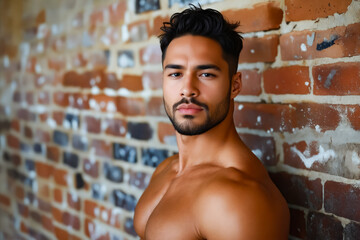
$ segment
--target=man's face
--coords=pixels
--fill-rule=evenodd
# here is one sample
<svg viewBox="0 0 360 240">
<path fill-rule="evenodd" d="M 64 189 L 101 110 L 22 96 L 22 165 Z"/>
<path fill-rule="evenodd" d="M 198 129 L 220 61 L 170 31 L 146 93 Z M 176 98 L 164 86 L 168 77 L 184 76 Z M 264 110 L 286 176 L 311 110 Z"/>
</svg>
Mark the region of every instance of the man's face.
<svg viewBox="0 0 360 240">
<path fill-rule="evenodd" d="M 221 46 L 215 40 L 200 36 L 186 35 L 175 39 L 168 46 L 163 63 L 163 81 L 164 103 L 166 112 L 177 131 L 183 135 L 194 135 L 201 134 L 207 131 L 223 121 L 228 114 L 230 102 L 230 84 L 228 66 L 227 62 L 223 59 Z"/>
</svg>

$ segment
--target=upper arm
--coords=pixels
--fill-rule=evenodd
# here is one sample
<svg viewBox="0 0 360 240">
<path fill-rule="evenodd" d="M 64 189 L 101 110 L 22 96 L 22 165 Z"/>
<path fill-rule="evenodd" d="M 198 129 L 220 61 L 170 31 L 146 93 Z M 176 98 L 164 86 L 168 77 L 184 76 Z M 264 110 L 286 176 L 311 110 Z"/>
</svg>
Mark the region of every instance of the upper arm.
<svg viewBox="0 0 360 240">
<path fill-rule="evenodd" d="M 288 220 L 285 214 L 280 214 L 281 209 L 273 203 L 272 199 L 267 194 L 261 186 L 254 185 L 250 186 L 232 186 L 229 185 L 218 187 L 209 192 L 199 207 L 198 224 L 199 230 L 203 237 L 209 240 L 219 240 L 223 239 L 232 240 L 246 239 L 257 240 L 276 240 L 287 239 L 288 229 Z"/>
</svg>

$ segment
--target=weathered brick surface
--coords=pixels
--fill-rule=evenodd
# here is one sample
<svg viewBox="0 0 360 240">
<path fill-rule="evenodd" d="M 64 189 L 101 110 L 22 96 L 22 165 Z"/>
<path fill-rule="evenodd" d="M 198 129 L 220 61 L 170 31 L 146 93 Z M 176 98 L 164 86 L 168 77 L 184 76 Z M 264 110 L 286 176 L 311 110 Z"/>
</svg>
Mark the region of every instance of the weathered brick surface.
<svg viewBox="0 0 360 240">
<path fill-rule="evenodd" d="M 139 196 L 149 183 L 153 171 L 164 159 L 177 152 L 175 131 L 164 110 L 162 94 L 162 70 L 161 53 L 157 38 L 164 21 L 168 21 L 173 12 L 188 6 L 189 1 L 181 0 L 130 1 L 37 1 L 3 1 L 0 8 L 0 192 L 0 236 L 5 239 L 66 239 L 137 240 L 132 215 Z M 291 217 L 289 239 L 333 239 L 356 240 L 359 234 L 359 200 L 360 156 L 359 148 L 360 114 L 359 20 L 357 14 L 360 9 L 359 1 L 311 0 L 255 1 L 215 0 L 202 4 L 204 8 L 218 8 L 230 21 L 240 21 L 239 31 L 243 32 L 244 46 L 239 59 L 239 70 L 242 75 L 242 88 L 235 100 L 234 120 L 240 138 L 263 163 L 289 204 Z"/>
<path fill-rule="evenodd" d="M 299 66 L 288 66 L 290 67 L 275 68 L 267 69 L 264 73 L 264 86 L 265 92 L 273 94 L 310 94 L 310 86 L 309 71 L 307 67 Z"/>
<path fill-rule="evenodd" d="M 287 21 L 291 21 L 308 20 L 327 17 L 336 13 L 341 14 L 347 11 L 347 9 L 351 2 L 351 0 L 338 1 L 334 0 L 321 0 L 315 1 L 307 0 L 303 1 L 289 0 L 285 1 L 286 8 L 285 17 Z"/>
<path fill-rule="evenodd" d="M 331 181 L 327 181 L 324 185 L 324 207 L 327 212 L 332 213 L 339 216 L 347 218 L 352 220 L 359 221 L 360 217 L 360 207 L 357 203 L 357 199 L 359 199 L 360 195 L 360 189 L 358 184 L 350 185 L 352 184 L 347 184 L 339 182 Z M 346 207 L 350 205 L 352 207 Z"/>
<path fill-rule="evenodd" d="M 244 38 L 243 45 L 243 49 L 241 53 L 240 52 L 239 62 L 241 63 L 248 62 L 246 63 L 263 62 L 274 62 L 277 55 L 277 47 L 279 43 L 279 37 L 276 35 L 267 35 L 261 38 L 255 37 L 257 38 Z"/>
<path fill-rule="evenodd" d="M 343 239 L 343 228 L 340 221 L 330 215 L 325 215 L 321 213 L 311 212 L 310 211 L 307 217 L 307 237 L 310 239 L 328 240 L 332 240 Z"/>
<path fill-rule="evenodd" d="M 272 179 L 279 189 L 287 201 L 288 203 L 300 206 L 314 210 L 319 210 L 322 206 L 322 186 L 320 178 L 313 180 L 308 179 L 308 178 L 303 176 L 293 175 L 284 172 L 280 172 L 282 173 L 271 174 Z"/>
<path fill-rule="evenodd" d="M 360 95 L 360 63 L 354 63 L 342 63 L 322 65 L 317 66 L 313 68 L 314 88 L 314 94 L 319 95 Z"/>
<path fill-rule="evenodd" d="M 280 39 L 281 59 L 286 60 L 295 60 L 310 59 L 323 58 L 327 57 L 331 58 L 348 57 L 360 55 L 359 41 L 360 41 L 357 33 L 360 28 L 360 23 L 350 24 L 351 25 L 337 27 L 326 30 L 310 31 L 306 30 L 304 31 L 292 32 L 281 36 Z"/>
<path fill-rule="evenodd" d="M 281 22 L 283 17 L 283 12 L 278 3 L 274 2 L 270 2 L 264 3 L 255 4 L 252 8 L 235 10 L 229 10 L 223 11 L 224 17 L 232 22 L 240 22 L 241 26 L 238 29 L 239 31 L 244 33 L 249 32 L 254 32 L 258 31 L 274 29 L 279 28 Z M 261 18 L 257 17 L 261 15 Z"/>
</svg>

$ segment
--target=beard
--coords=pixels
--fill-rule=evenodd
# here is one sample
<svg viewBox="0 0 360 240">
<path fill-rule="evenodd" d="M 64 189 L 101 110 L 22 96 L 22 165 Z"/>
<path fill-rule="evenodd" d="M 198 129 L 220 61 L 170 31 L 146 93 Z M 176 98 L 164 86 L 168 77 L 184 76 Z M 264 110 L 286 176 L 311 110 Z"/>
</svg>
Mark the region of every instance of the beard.
<svg viewBox="0 0 360 240">
<path fill-rule="evenodd" d="M 191 136 L 200 134 L 204 133 L 213 128 L 222 122 L 226 117 L 228 113 L 230 104 L 230 90 L 227 95 L 216 107 L 213 112 L 209 112 L 209 107 L 205 104 L 200 102 L 194 98 L 184 98 L 180 101 L 174 104 L 172 108 L 166 104 L 165 98 L 163 99 L 166 113 L 174 127 L 177 132 L 183 135 Z M 183 118 L 186 120 L 181 123 L 179 121 L 175 116 L 176 109 L 179 105 L 184 103 L 187 104 L 194 104 L 199 106 L 203 108 L 206 114 L 206 118 L 204 122 L 200 124 L 193 123 L 194 115 L 183 115 L 178 118 Z"/>
</svg>

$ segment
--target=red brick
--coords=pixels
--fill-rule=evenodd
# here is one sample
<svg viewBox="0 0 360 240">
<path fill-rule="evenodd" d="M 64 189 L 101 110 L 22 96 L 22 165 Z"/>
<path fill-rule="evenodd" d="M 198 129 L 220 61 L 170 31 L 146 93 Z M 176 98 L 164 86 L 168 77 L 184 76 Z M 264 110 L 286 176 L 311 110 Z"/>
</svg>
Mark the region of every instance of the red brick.
<svg viewBox="0 0 360 240">
<path fill-rule="evenodd" d="M 42 221 L 40 213 L 34 211 L 30 211 L 29 217 L 30 215 L 30 217 L 33 221 L 41 224 Z"/>
<path fill-rule="evenodd" d="M 296 128 L 302 129 L 300 128 L 308 127 L 316 129 L 319 126 L 321 126 L 321 131 L 332 130 L 336 129 L 336 128 L 340 122 L 340 118 L 339 113 L 336 109 L 338 105 L 333 105 L 310 103 L 303 103 L 287 105 L 283 104 L 265 104 L 243 103 L 241 104 L 235 104 L 234 118 L 236 126 L 239 127 L 277 131 L 291 131 Z"/>
<path fill-rule="evenodd" d="M 38 182 L 38 196 L 43 198 L 47 198 L 46 199 L 50 197 L 50 190 L 49 185 L 46 185 L 48 184 L 42 182 Z"/>
<path fill-rule="evenodd" d="M 53 167 L 50 165 L 46 163 L 38 162 L 36 162 L 36 168 L 37 176 L 38 176 L 42 178 L 49 178 L 53 175 L 54 171 Z"/>
<path fill-rule="evenodd" d="M 50 102 L 50 94 L 47 92 L 42 91 L 38 93 L 38 98 L 37 100 L 39 104 L 41 104 L 48 105 Z"/>
<path fill-rule="evenodd" d="M 47 153 L 47 159 L 51 160 L 55 162 L 58 162 L 60 157 L 60 151 L 59 147 L 55 146 L 47 146 L 46 155 Z"/>
<path fill-rule="evenodd" d="M 144 172 L 140 172 L 129 170 L 130 180 L 129 178 L 129 183 L 130 185 L 142 190 L 143 190 L 147 187 L 151 177 L 152 176 Z"/>
<path fill-rule="evenodd" d="M 63 213 L 61 210 L 56 207 L 53 207 L 52 210 L 52 219 L 53 219 L 58 222 L 61 223 L 62 223 Z"/>
<path fill-rule="evenodd" d="M 264 3 L 255 4 L 252 8 L 235 10 L 228 10 L 223 12 L 224 17 L 231 22 L 240 22 L 240 26 L 237 30 L 244 33 L 248 32 L 252 32 L 268 30 L 275 29 L 279 28 L 282 21 L 283 16 L 283 12 L 278 2 L 270 2 Z"/>
<path fill-rule="evenodd" d="M 125 12 L 127 9 L 127 1 L 121 1 L 110 5 L 108 8 L 109 16 L 109 20 L 110 24 L 114 25 L 120 23 L 124 21 Z"/>
<path fill-rule="evenodd" d="M 117 97 L 116 101 L 116 105 L 119 112 L 123 114 L 125 116 L 130 116 L 145 115 L 145 104 L 143 99 L 141 98 L 133 98 L 121 97 Z"/>
<path fill-rule="evenodd" d="M 331 181 L 327 181 L 324 186 L 324 208 L 326 212 L 335 214 L 335 215 L 346 218 L 356 221 L 360 221 L 360 206 L 358 203 L 358 199 L 360 199 L 360 184 L 348 184 L 340 182 Z"/>
<path fill-rule="evenodd" d="M 319 126 L 321 127 L 321 132 L 324 132 L 328 130 L 335 130 L 339 124 L 341 119 L 338 111 L 339 105 L 333 105 L 310 103 L 300 103 L 292 105 L 295 109 L 292 110 L 292 115 L 293 127 L 297 128 L 301 128 L 308 127 L 315 129 Z"/>
<path fill-rule="evenodd" d="M 50 141 L 51 140 L 50 133 L 44 130 L 40 129 L 36 129 L 35 134 L 35 139 L 38 141 L 46 143 Z"/>
<path fill-rule="evenodd" d="M 342 1 L 334 0 L 319 0 L 315 1 L 309 0 L 298 1 L 294 0 L 285 0 L 285 18 L 287 22 L 291 21 L 308 20 L 314 20 L 318 18 L 323 18 L 327 17 L 336 13 L 341 14 L 346 12 L 348 7 L 353 0 L 346 0 Z"/>
<path fill-rule="evenodd" d="M 42 225 L 44 228 L 50 232 L 53 232 L 54 230 L 54 228 L 52 218 L 50 218 L 44 215 L 41 216 Z"/>
<path fill-rule="evenodd" d="M 52 208 L 52 207 L 51 203 L 40 198 L 37 198 L 38 204 L 38 208 L 42 211 L 49 213 L 51 212 Z"/>
<path fill-rule="evenodd" d="M 23 187 L 18 185 L 18 186 L 15 187 L 15 195 L 17 199 L 22 200 L 24 199 L 25 195 L 25 191 Z"/>
<path fill-rule="evenodd" d="M 293 175 L 285 172 L 279 173 L 271 173 L 270 175 L 275 184 L 279 189 L 285 198 L 288 203 L 314 210 L 320 210 L 322 207 L 322 198 L 323 200 L 321 179 L 317 178 L 313 180 L 311 180 L 304 176 Z"/>
<path fill-rule="evenodd" d="M 159 122 L 158 125 L 158 136 L 161 143 L 170 144 L 176 144 L 176 141 L 175 130 L 172 124 L 163 122 Z"/>
<path fill-rule="evenodd" d="M 90 108 L 97 111 L 108 112 L 115 112 L 117 109 L 117 103 L 116 97 L 110 96 L 108 96 L 104 94 L 100 94 L 96 95 L 92 95 L 90 98 L 90 103 L 89 101 L 90 107 Z"/>
<path fill-rule="evenodd" d="M 339 219 L 334 218 L 333 216 L 327 215 L 321 213 L 313 212 L 309 212 L 307 218 L 307 235 L 306 239 L 317 239 L 322 240 L 320 239 L 329 240 L 334 240 L 343 239 L 343 228 L 341 223 Z"/>
<path fill-rule="evenodd" d="M 20 155 L 15 153 L 13 154 L 11 154 L 10 158 L 13 165 L 17 166 L 18 167 L 21 165 L 22 161 L 22 159 Z"/>
<path fill-rule="evenodd" d="M 56 226 L 54 226 L 54 232 L 57 239 L 60 240 L 65 239 L 63 240 L 67 239 L 70 239 L 70 235 L 67 231 L 60 228 Z"/>
<path fill-rule="evenodd" d="M 293 60 L 312 59 L 328 57 L 333 58 L 348 57 L 360 55 L 360 40 L 357 33 L 360 31 L 360 23 L 350 24 L 351 25 L 337 27 L 326 30 L 310 31 L 307 30 L 303 31 L 297 31 L 285 34 L 280 37 L 281 58 L 284 60 Z"/>
<path fill-rule="evenodd" d="M 348 240 L 352 239 L 356 239 L 359 235 L 360 237 L 360 224 L 359 224 L 355 222 L 350 222 L 348 225 L 347 223 L 344 229 L 344 239 Z"/>
<path fill-rule="evenodd" d="M 142 75 L 142 83 L 145 89 L 153 89 L 151 90 L 161 89 L 162 87 L 162 72 L 154 72 L 144 71 Z"/>
<path fill-rule="evenodd" d="M 261 74 L 257 71 L 259 70 L 240 70 L 241 74 L 241 79 L 242 83 L 241 90 L 239 94 L 240 95 L 250 95 L 259 96 L 261 93 Z"/>
<path fill-rule="evenodd" d="M 153 21 L 153 27 L 151 33 L 153 35 L 158 36 L 163 33 L 160 29 L 160 27 L 162 27 L 164 22 L 169 22 L 170 18 L 169 16 L 164 16 L 158 15 L 160 16 L 156 16 Z"/>
<path fill-rule="evenodd" d="M 97 161 L 91 161 L 87 159 L 84 159 L 83 166 L 83 171 L 87 174 L 94 178 L 97 178 L 99 175 L 99 162 Z"/>
<path fill-rule="evenodd" d="M 111 143 L 103 141 L 104 140 L 94 139 L 93 139 L 91 143 L 91 147 L 95 149 L 95 155 L 98 156 L 111 158 L 112 156 L 112 147 Z"/>
<path fill-rule="evenodd" d="M 63 83 L 62 81 L 63 86 L 70 87 L 77 87 L 90 88 L 90 82 L 87 82 L 82 76 L 82 75 L 74 71 L 68 71 L 70 72 L 66 72 L 63 77 Z"/>
<path fill-rule="evenodd" d="M 161 63 L 162 57 L 162 53 L 159 44 L 154 44 L 156 45 L 149 45 L 141 49 L 140 50 L 140 62 L 142 65 L 149 64 L 157 64 Z"/>
<path fill-rule="evenodd" d="M 19 120 L 13 119 L 11 121 L 11 129 L 16 131 L 19 132 L 20 132 L 20 124 Z"/>
<path fill-rule="evenodd" d="M 360 106 L 358 105 L 351 105 L 349 106 L 348 107 L 347 116 L 353 129 L 356 130 L 360 130 L 360 120 L 359 122 L 360 116 Z"/>
<path fill-rule="evenodd" d="M 69 185 L 67 183 L 68 172 L 66 170 L 60 169 L 54 169 L 53 175 L 55 183 L 59 185 L 65 186 Z"/>
<path fill-rule="evenodd" d="M 263 104 L 245 103 L 239 104 L 235 103 L 234 120 L 237 127 L 268 130 L 279 131 L 291 131 L 292 124 L 290 110 L 291 112 L 289 105 L 275 104 Z"/>
<path fill-rule="evenodd" d="M 288 67 L 274 68 L 270 68 L 263 72 L 264 78 L 264 88 L 265 92 L 273 94 L 310 94 L 310 86 L 309 71 L 308 67 L 302 66 L 286 66 Z"/>
<path fill-rule="evenodd" d="M 10 198 L 2 194 L 0 194 L 0 204 L 1 204 L 6 207 L 10 207 L 11 203 Z"/>
<path fill-rule="evenodd" d="M 26 67 L 26 71 L 31 73 L 35 73 L 36 71 L 35 72 L 35 67 L 37 63 L 37 61 L 36 57 L 29 57 L 27 61 Z"/>
<path fill-rule="evenodd" d="M 314 94 L 319 95 L 360 95 L 360 63 L 355 62 L 351 63 L 340 62 L 340 63 L 321 65 L 313 67 L 314 89 Z"/>
<path fill-rule="evenodd" d="M 28 233 L 28 229 L 26 225 L 25 225 L 23 221 L 21 221 L 21 223 L 20 228 L 21 232 L 26 233 Z"/>
<path fill-rule="evenodd" d="M 61 204 L 63 201 L 63 194 L 61 189 L 57 188 L 56 187 L 53 191 L 53 200 L 56 202 Z"/>
<path fill-rule="evenodd" d="M 53 95 L 53 97 L 54 103 L 58 105 L 63 107 L 67 107 L 69 104 L 69 100 L 68 93 L 60 92 L 55 92 Z"/>
<path fill-rule="evenodd" d="M 74 209 L 79 211 L 81 207 L 81 200 L 77 194 L 73 193 L 67 193 L 67 200 L 68 206 Z"/>
<path fill-rule="evenodd" d="M 118 136 L 122 137 L 126 135 L 127 131 L 127 123 L 125 120 L 121 119 L 114 119 L 111 118 L 103 120 L 105 121 L 106 128 L 105 131 L 106 133 L 111 135 Z"/>
<path fill-rule="evenodd" d="M 91 116 L 85 116 L 84 119 L 84 123 L 86 131 L 92 133 L 100 133 L 101 131 L 101 120 L 100 118 L 96 118 Z"/>
<path fill-rule="evenodd" d="M 146 113 L 147 115 L 152 116 L 167 116 L 164 107 L 163 102 L 163 98 L 161 97 L 153 97 L 147 102 Z"/>
<path fill-rule="evenodd" d="M 77 93 L 75 93 L 69 94 L 69 103 L 71 107 L 79 109 L 90 109 L 90 102 L 89 104 L 90 97 L 87 95 L 83 94 L 79 92 Z"/>
<path fill-rule="evenodd" d="M 99 216 L 95 215 L 95 210 L 99 208 L 98 204 L 96 202 L 89 200 L 85 200 L 84 203 L 84 210 L 85 214 L 94 218 L 95 218 Z"/>
<path fill-rule="evenodd" d="M 76 230 L 80 230 L 80 221 L 79 217 L 78 217 L 67 212 L 64 212 L 62 216 L 62 221 L 66 226 L 70 226 L 74 229 Z"/>
<path fill-rule="evenodd" d="M 32 138 L 33 137 L 33 133 L 31 128 L 27 126 L 24 126 L 24 136 L 28 138 Z"/>
<path fill-rule="evenodd" d="M 17 112 L 17 116 L 20 120 L 31 121 L 35 121 L 36 119 L 36 115 L 28 110 L 28 109 L 21 108 L 20 109 L 19 108 Z"/>
<path fill-rule="evenodd" d="M 121 78 L 120 86 L 121 88 L 125 88 L 129 90 L 130 91 L 142 91 L 143 89 L 142 82 L 142 78 L 141 76 L 131 75 L 124 75 L 122 79 Z"/>
<path fill-rule="evenodd" d="M 114 73 L 105 73 L 104 80 L 104 86 L 102 87 L 107 88 L 108 88 L 112 89 L 117 90 L 120 88 L 120 82 L 117 78 L 116 74 Z"/>
<path fill-rule="evenodd" d="M 45 123 L 49 117 L 49 113 L 47 112 L 43 113 L 38 114 L 39 120 L 43 123 Z"/>
<path fill-rule="evenodd" d="M 278 160 L 276 156 L 276 152 L 275 143 L 273 137 L 266 137 L 249 134 L 239 134 L 240 137 L 246 146 L 261 160 L 264 165 L 269 166 L 273 166 L 277 164 Z"/>
<path fill-rule="evenodd" d="M 18 210 L 18 212 L 22 217 L 27 218 L 29 215 L 29 210 L 28 206 L 27 206 L 23 204 L 18 202 L 17 204 Z"/>
<path fill-rule="evenodd" d="M 72 65 L 75 67 L 85 67 L 87 64 L 88 63 L 87 60 L 86 60 L 81 52 L 79 52 L 72 56 Z"/>
<path fill-rule="evenodd" d="M 56 71 L 60 71 L 64 69 L 65 69 L 66 66 L 65 59 L 63 56 L 59 55 L 56 57 L 52 57 L 48 59 L 48 68 Z"/>
<path fill-rule="evenodd" d="M 22 96 L 20 91 L 15 91 L 13 94 L 12 100 L 17 103 L 20 103 L 22 100 Z"/>
<path fill-rule="evenodd" d="M 244 38 L 243 43 L 243 49 L 240 54 L 239 61 L 240 63 L 244 63 L 246 62 L 250 63 L 259 62 L 274 62 L 277 55 L 277 47 L 279 43 L 279 36 L 277 35 L 267 35 L 261 38 L 256 37 L 252 38 Z"/>
<path fill-rule="evenodd" d="M 57 112 L 53 112 L 52 115 L 53 120 L 55 121 L 58 126 L 62 126 L 65 114 L 63 113 L 65 112 L 55 111 Z"/>
</svg>

